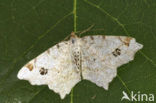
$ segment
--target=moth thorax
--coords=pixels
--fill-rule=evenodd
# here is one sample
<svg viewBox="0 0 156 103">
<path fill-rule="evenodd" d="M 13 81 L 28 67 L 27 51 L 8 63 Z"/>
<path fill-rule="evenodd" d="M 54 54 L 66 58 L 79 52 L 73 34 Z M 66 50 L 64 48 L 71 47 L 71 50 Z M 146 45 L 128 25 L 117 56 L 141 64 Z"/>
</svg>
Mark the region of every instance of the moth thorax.
<svg viewBox="0 0 156 103">
<path fill-rule="evenodd" d="M 76 66 L 77 69 L 80 70 L 81 64 L 80 60 L 81 62 L 81 55 L 79 50 L 78 49 L 74 49 L 76 50 L 72 52 L 73 57 L 72 55 L 73 58 L 73 62 Z"/>
<path fill-rule="evenodd" d="M 71 41 L 72 42 L 71 45 L 71 50 L 73 63 L 75 64 L 77 70 L 79 71 L 81 66 L 80 62 L 81 58 L 81 54 L 80 50 L 81 52 L 80 47 L 80 43 L 78 38 L 72 38 Z"/>
</svg>

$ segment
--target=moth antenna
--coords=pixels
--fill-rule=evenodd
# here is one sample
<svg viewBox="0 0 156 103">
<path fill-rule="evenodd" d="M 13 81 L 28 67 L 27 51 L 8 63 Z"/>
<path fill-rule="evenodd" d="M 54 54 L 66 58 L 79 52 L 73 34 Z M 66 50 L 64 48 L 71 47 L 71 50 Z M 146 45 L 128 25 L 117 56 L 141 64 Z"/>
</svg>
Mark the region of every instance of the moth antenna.
<svg viewBox="0 0 156 103">
<path fill-rule="evenodd" d="M 93 24 L 86 29 L 82 31 L 78 31 L 74 33 L 79 33 L 79 37 L 81 37 L 81 34 L 83 34 L 89 31 L 93 28 L 95 24 Z"/>
</svg>

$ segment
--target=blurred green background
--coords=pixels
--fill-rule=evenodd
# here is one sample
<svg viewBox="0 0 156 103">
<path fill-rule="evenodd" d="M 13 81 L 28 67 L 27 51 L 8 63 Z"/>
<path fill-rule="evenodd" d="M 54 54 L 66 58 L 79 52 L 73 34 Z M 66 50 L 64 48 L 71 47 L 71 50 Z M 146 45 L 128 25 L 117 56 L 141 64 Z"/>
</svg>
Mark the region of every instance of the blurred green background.
<svg viewBox="0 0 156 103">
<path fill-rule="evenodd" d="M 128 93 L 131 91 L 145 93 L 152 93 L 156 95 L 156 45 L 156 0 L 74 0 L 76 1 L 70 0 L 0 0 L 0 103 L 120 103 L 122 95 L 122 90 Z M 73 97 L 71 97 L 69 93 L 64 100 L 60 99 L 59 95 L 50 90 L 49 90 L 47 86 L 32 86 L 28 81 L 24 81 L 18 80 L 16 76 L 20 68 L 26 63 L 50 47 L 61 41 L 71 33 L 71 31 L 82 31 L 94 24 L 94 26 L 89 32 L 82 34 L 82 36 L 87 35 L 120 35 L 131 36 L 135 38 L 140 43 L 144 45 L 144 48 L 136 54 L 135 58 L 133 61 L 118 68 L 118 75 L 110 84 L 108 92 L 102 88 L 97 86 L 89 81 L 82 81 L 75 86 L 73 90 Z M 129 103 L 129 101 L 125 100 L 121 102 L 124 103 Z"/>
</svg>

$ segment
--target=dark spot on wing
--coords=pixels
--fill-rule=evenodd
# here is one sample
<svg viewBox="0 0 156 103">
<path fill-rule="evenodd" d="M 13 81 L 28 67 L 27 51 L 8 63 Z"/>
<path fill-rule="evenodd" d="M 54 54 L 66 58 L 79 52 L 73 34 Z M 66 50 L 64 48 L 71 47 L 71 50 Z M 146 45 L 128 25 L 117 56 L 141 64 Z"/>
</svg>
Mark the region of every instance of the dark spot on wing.
<svg viewBox="0 0 156 103">
<path fill-rule="evenodd" d="M 103 39 L 105 39 L 105 36 L 102 36 Z"/>
<path fill-rule="evenodd" d="M 129 46 L 130 40 L 131 42 L 132 37 L 123 37 L 125 38 L 119 37 L 120 41 L 124 43 L 124 45 Z"/>
<path fill-rule="evenodd" d="M 59 50 L 60 45 L 59 47 L 59 44 L 56 44 L 56 45 Z"/>
<path fill-rule="evenodd" d="M 127 46 L 129 46 L 129 44 L 132 38 L 131 37 L 127 37 L 124 41 L 124 44 Z"/>
<path fill-rule="evenodd" d="M 94 57 L 93 61 L 97 61 L 96 60 Z"/>
<path fill-rule="evenodd" d="M 90 36 L 91 40 L 94 40 L 94 37 L 92 36 Z"/>
<path fill-rule="evenodd" d="M 33 65 L 31 64 L 27 64 L 26 66 L 31 72 L 33 69 Z"/>
<path fill-rule="evenodd" d="M 50 54 L 50 49 L 49 50 L 48 48 L 47 53 Z"/>
<path fill-rule="evenodd" d="M 87 43 L 87 41 L 85 37 L 84 38 L 83 36 L 82 41 L 84 41 L 84 43 Z"/>
<path fill-rule="evenodd" d="M 115 57 L 119 56 L 121 54 L 121 50 L 118 48 L 116 48 L 112 53 Z"/>
<path fill-rule="evenodd" d="M 74 38 L 73 40 L 72 38 L 72 44 L 76 43 L 75 42 Z"/>
<path fill-rule="evenodd" d="M 46 69 L 42 67 L 39 72 L 40 72 L 41 75 L 46 75 L 48 73 L 48 69 Z"/>
</svg>

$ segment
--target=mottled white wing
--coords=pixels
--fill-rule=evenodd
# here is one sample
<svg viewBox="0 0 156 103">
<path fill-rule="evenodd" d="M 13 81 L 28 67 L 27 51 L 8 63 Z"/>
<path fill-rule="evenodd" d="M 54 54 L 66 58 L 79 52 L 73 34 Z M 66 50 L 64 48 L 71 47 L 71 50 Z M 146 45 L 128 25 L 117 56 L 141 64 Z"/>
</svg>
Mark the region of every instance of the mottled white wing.
<svg viewBox="0 0 156 103">
<path fill-rule="evenodd" d="M 105 88 L 107 91 L 108 87 L 110 81 L 111 82 L 113 78 L 117 75 L 117 67 L 118 67 L 134 59 L 134 56 L 137 51 L 142 48 L 142 45 L 136 42 L 134 38 L 122 36 L 86 36 L 81 39 L 81 46 L 82 64 L 81 62 L 82 68 L 82 73 L 83 79 L 90 80 L 90 81 L 95 83 L 99 86 Z"/>
<path fill-rule="evenodd" d="M 62 99 L 64 98 L 66 94 L 69 94 L 71 90 L 80 80 L 80 74 L 81 73 L 77 72 L 76 68 L 72 68 L 75 67 L 71 60 L 70 45 L 69 41 L 65 41 L 58 44 L 49 49 L 28 63 L 20 70 L 18 74 L 18 78 L 21 79 L 27 80 L 33 85 L 41 85 L 46 84 L 50 87 L 49 88 L 53 90 L 57 93 L 59 93 Z"/>
</svg>

